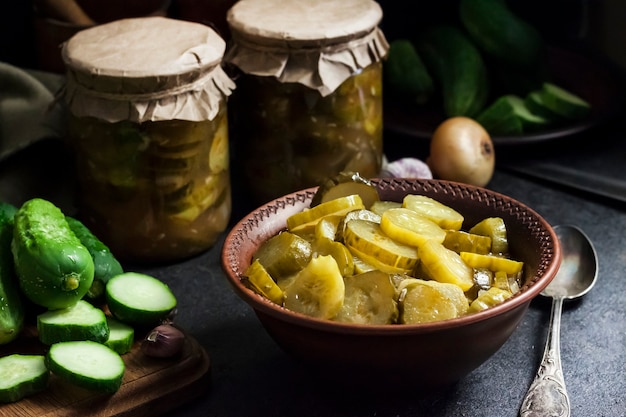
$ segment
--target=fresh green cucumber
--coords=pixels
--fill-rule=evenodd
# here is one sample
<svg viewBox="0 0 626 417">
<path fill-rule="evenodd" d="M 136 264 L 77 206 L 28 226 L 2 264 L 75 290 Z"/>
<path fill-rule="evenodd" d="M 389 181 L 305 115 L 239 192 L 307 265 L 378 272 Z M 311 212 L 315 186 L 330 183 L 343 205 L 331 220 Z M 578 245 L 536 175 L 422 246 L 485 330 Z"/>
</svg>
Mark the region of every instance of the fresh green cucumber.
<svg viewBox="0 0 626 417">
<path fill-rule="evenodd" d="M 463 26 L 467 31 L 473 42 L 486 54 L 496 60 L 527 71 L 535 71 L 543 64 L 544 44 L 543 40 L 537 29 L 512 11 L 506 0 L 459 0 L 459 15 Z"/>
<path fill-rule="evenodd" d="M 524 99 L 516 95 L 508 94 L 499 97 L 480 114 L 476 117 L 476 121 L 480 123 L 491 135 L 518 135 L 526 132 L 530 132 L 544 129 L 550 126 L 551 120 L 539 115 L 532 113 L 526 106 Z"/>
<path fill-rule="evenodd" d="M 124 354 L 131 351 L 134 341 L 134 328 L 111 317 L 107 316 L 107 322 L 109 329 L 109 337 L 104 344 L 111 348 L 119 354 Z"/>
<path fill-rule="evenodd" d="M 18 282 L 14 270 L 14 266 L 13 257 L 11 251 L 11 243 L 13 231 L 13 222 L 14 216 L 18 208 L 8 203 L 1 202 L 0 205 L 0 345 L 6 344 L 16 339 L 23 328 L 25 313 Z"/>
<path fill-rule="evenodd" d="M 16 402 L 28 396 L 41 392 L 47 388 L 50 374 L 45 363 L 45 359 L 43 355 L 31 355 L 13 354 L 0 358 L 0 402 L 5 403 Z"/>
<path fill-rule="evenodd" d="M 434 93 L 434 82 L 423 61 L 411 41 L 407 39 L 401 38 L 390 42 L 387 58 L 384 62 L 383 74 L 391 93 L 399 97 L 406 98 L 417 104 L 423 104 L 429 101 Z"/>
<path fill-rule="evenodd" d="M 525 98 L 525 103 L 527 108 L 533 113 L 543 117 L 549 120 L 554 124 L 558 124 L 562 122 L 565 118 L 559 114 L 550 109 L 546 104 L 543 97 L 541 91 L 537 90 L 533 90 L 528 93 Z"/>
<path fill-rule="evenodd" d="M 176 298 L 168 286 L 158 279 L 152 276 L 135 272 L 126 272 L 110 279 L 106 287 L 106 301 L 110 311 L 115 318 L 127 324 L 134 326 L 152 326 L 160 324 L 175 309 L 177 302 Z"/>
<path fill-rule="evenodd" d="M 50 371 L 61 379 L 80 387 L 102 393 L 114 393 L 121 387 L 125 370 L 125 365 L 120 355 L 104 344 L 91 341 L 70 341 L 57 343 L 51 346 L 45 357 L 47 367 Z"/>
<path fill-rule="evenodd" d="M 509 95 L 505 95 L 497 98 L 478 115 L 475 120 L 483 126 L 492 136 L 497 135 L 509 135 L 514 136 L 523 134 L 523 126 L 522 122 L 516 115 Z"/>
<path fill-rule="evenodd" d="M 552 83 L 546 82 L 543 85 L 540 91 L 541 97 L 546 107 L 547 107 L 554 112 L 570 120 L 579 120 L 585 118 L 590 113 L 591 107 L 587 101 L 571 92 Z"/>
<path fill-rule="evenodd" d="M 419 35 L 415 43 L 418 52 L 440 88 L 444 112 L 447 117 L 462 116 L 472 117 L 478 114 L 486 104 L 489 93 L 489 85 L 486 66 L 480 52 L 462 30 L 454 26 L 448 25 L 437 25 L 427 29 Z"/>
<path fill-rule="evenodd" d="M 66 308 L 73 305 L 85 295 L 93 282 L 94 272 L 94 264 L 90 253 L 71 230 L 62 211 L 51 202 L 40 198 L 34 198 L 24 203 L 15 214 L 13 231 L 12 250 L 19 285 L 26 297 L 34 303 L 50 309 Z"/>
<path fill-rule="evenodd" d="M 99 302 L 104 300 L 104 293 L 106 284 L 110 278 L 124 272 L 120 263 L 106 245 L 96 236 L 80 220 L 66 215 L 66 219 L 71 229 L 85 247 L 87 248 L 91 255 L 94 263 L 94 281 L 85 295 L 85 299 L 94 302 Z"/>
<path fill-rule="evenodd" d="M 37 316 L 37 324 L 38 336 L 41 342 L 47 345 L 51 345 L 58 342 L 81 340 L 90 340 L 103 343 L 109 338 L 109 330 L 104 312 L 100 309 L 96 307 L 84 300 L 79 300 L 75 305 L 62 309 L 52 310 L 42 313 Z"/>
</svg>

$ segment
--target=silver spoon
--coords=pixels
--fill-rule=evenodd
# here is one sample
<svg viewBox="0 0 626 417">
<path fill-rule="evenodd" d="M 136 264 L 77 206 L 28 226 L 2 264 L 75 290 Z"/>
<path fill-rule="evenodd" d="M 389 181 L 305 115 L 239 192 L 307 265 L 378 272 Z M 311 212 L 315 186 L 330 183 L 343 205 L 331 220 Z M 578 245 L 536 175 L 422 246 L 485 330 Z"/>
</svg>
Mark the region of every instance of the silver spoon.
<svg viewBox="0 0 626 417">
<path fill-rule="evenodd" d="M 535 378 L 522 402 L 520 413 L 520 417 L 570 417 L 570 403 L 563 376 L 560 354 L 560 325 L 563 300 L 578 298 L 585 294 L 593 287 L 598 275 L 598 266 L 597 255 L 592 243 L 583 231 L 575 226 L 554 226 L 555 232 L 560 241 L 562 253 L 562 262 L 556 275 L 550 284 L 540 294 L 553 299 L 547 339 L 543 357 Z"/>
</svg>

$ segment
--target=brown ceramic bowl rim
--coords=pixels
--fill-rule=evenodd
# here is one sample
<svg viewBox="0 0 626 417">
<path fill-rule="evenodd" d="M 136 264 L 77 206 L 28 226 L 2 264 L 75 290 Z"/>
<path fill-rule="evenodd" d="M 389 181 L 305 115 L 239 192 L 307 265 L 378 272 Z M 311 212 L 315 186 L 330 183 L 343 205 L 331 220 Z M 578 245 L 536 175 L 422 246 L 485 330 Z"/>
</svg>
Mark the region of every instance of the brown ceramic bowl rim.
<svg viewBox="0 0 626 417">
<path fill-rule="evenodd" d="M 222 267 L 237 294 L 256 311 L 261 312 L 282 321 L 314 329 L 344 334 L 389 336 L 398 335 L 423 334 L 466 326 L 486 320 L 530 303 L 554 278 L 561 262 L 561 247 L 556 233 L 548 222 L 534 210 L 523 203 L 503 194 L 484 188 L 449 181 L 433 179 L 395 179 L 398 181 L 408 183 L 418 182 L 448 184 L 470 190 L 479 191 L 498 198 L 511 201 L 533 217 L 549 234 L 553 252 L 553 259 L 540 277 L 535 276 L 523 286 L 521 291 L 502 303 L 482 311 L 456 318 L 428 323 L 414 324 L 395 324 L 377 325 L 345 323 L 315 318 L 298 313 L 278 305 L 247 287 L 242 281 L 243 273 L 236 272 L 231 265 L 235 257 L 231 257 L 236 236 L 246 230 L 248 224 L 259 218 L 259 213 L 270 212 L 269 207 L 276 207 L 277 202 L 291 200 L 297 195 L 306 194 L 309 202 L 318 187 L 304 189 L 273 200 L 257 208 L 238 221 L 225 237 L 221 257 Z M 375 186 L 390 179 L 371 179 Z"/>
</svg>

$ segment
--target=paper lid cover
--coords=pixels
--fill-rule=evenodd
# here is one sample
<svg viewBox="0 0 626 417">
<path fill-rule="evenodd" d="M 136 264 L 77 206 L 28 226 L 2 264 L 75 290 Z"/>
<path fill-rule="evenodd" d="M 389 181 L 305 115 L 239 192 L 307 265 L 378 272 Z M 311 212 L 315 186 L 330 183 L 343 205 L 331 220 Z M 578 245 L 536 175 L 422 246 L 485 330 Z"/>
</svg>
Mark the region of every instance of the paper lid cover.
<svg viewBox="0 0 626 417">
<path fill-rule="evenodd" d="M 379 61 L 386 55 L 389 46 L 382 32 L 377 26 L 382 18 L 382 9 L 374 0 L 240 0 L 227 12 L 227 19 L 233 38 L 233 45 L 226 53 L 225 60 L 248 74 L 276 77 L 280 82 L 296 82 L 318 90 L 323 96 L 332 93 L 340 84 L 359 70 Z"/>
<path fill-rule="evenodd" d="M 201 24 L 161 17 L 124 19 L 82 30 L 69 39 L 62 47 L 62 55 L 67 71 L 65 98 L 71 112 L 77 116 L 90 116 L 113 122 L 124 120 L 138 122 L 179 119 L 196 121 L 212 119 L 217 113 L 224 96 L 229 96 L 235 86 L 233 81 L 222 71 L 221 64 L 225 48 L 225 41 L 209 27 Z"/>
</svg>

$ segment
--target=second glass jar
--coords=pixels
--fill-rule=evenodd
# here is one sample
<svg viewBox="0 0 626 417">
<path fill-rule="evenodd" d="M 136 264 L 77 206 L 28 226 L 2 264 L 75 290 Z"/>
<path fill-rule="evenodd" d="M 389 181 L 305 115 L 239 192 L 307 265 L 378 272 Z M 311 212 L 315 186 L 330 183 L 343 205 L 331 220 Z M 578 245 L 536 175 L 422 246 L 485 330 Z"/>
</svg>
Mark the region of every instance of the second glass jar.
<svg viewBox="0 0 626 417">
<path fill-rule="evenodd" d="M 234 67 L 237 89 L 229 101 L 234 149 L 233 178 L 237 180 L 247 199 L 258 205 L 292 192 L 317 185 L 343 171 L 354 171 L 367 178 L 379 176 L 383 154 L 383 123 L 382 58 L 388 50 L 388 45 L 377 25 L 382 16 L 379 6 L 372 0 L 347 0 L 339 4 L 332 0 L 318 0 L 307 2 L 296 0 L 240 0 L 229 11 L 227 18 L 233 37 L 233 43 L 224 60 Z M 278 15 L 268 15 L 263 12 L 274 8 L 282 10 Z"/>
<path fill-rule="evenodd" d="M 381 63 L 375 63 L 344 81 L 330 96 L 322 97 L 317 91 L 296 83 L 282 83 L 272 78 L 244 75 L 238 79 L 238 90 L 232 101 L 236 110 L 237 162 L 237 166 L 255 200 L 261 203 L 297 190 L 317 185 L 327 178 L 342 171 L 355 171 L 366 177 L 378 176 L 381 168 L 383 147 L 382 132 L 382 102 Z"/>
</svg>

